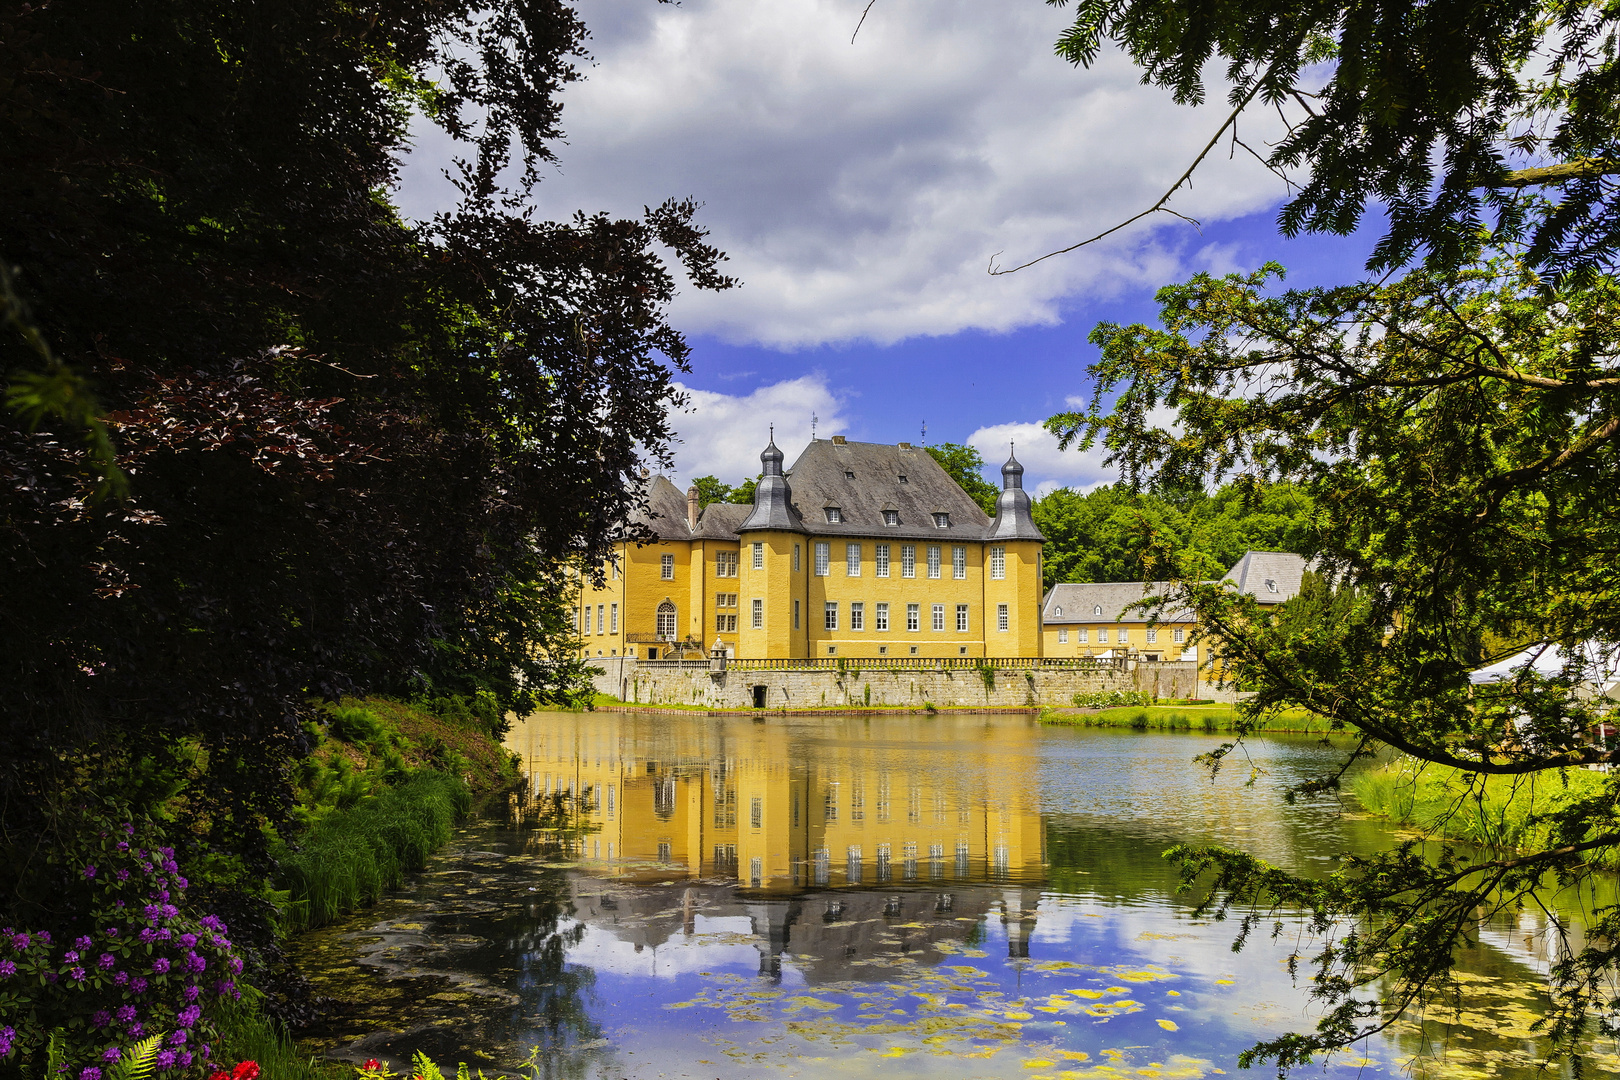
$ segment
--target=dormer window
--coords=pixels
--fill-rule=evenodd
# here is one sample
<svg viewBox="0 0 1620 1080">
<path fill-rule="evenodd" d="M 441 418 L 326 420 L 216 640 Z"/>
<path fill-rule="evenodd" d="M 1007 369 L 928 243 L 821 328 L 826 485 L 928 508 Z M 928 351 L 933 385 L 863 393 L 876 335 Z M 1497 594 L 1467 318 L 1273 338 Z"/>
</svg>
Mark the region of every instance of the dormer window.
<svg viewBox="0 0 1620 1080">
<path fill-rule="evenodd" d="M 1103 614 L 1103 609 L 1101 605 L 1094 605 L 1094 614 L 1099 616 Z"/>
<path fill-rule="evenodd" d="M 906 474 L 899 474 L 898 479 L 900 483 L 904 484 L 908 484 L 908 478 Z"/>
<path fill-rule="evenodd" d="M 831 523 L 842 523 L 842 518 L 841 509 L 837 507 L 825 507 L 826 522 Z"/>
<path fill-rule="evenodd" d="M 1278 587 L 1276 581 L 1273 579 L 1266 579 L 1264 582 L 1269 592 L 1274 594 L 1278 592 Z"/>
<path fill-rule="evenodd" d="M 894 510 L 885 510 L 882 512 L 884 524 L 888 526 L 897 526 L 899 523 L 898 511 Z"/>
<path fill-rule="evenodd" d="M 1063 613 L 1063 610 L 1061 606 L 1057 606 L 1054 610 L 1054 616 L 1061 617 Z"/>
<path fill-rule="evenodd" d="M 855 472 L 846 469 L 845 473 L 846 479 L 853 480 L 855 479 Z"/>
<path fill-rule="evenodd" d="M 949 528 L 949 513 L 934 513 L 932 516 L 936 528 Z"/>
</svg>

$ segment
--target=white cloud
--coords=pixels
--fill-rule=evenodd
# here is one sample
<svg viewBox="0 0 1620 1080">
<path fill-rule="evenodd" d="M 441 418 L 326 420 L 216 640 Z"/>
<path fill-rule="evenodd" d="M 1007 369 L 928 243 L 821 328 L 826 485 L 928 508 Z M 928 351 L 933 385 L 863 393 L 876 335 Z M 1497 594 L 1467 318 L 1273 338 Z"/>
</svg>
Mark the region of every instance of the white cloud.
<svg viewBox="0 0 1620 1080">
<path fill-rule="evenodd" d="M 1059 450 L 1058 439 L 1037 422 L 1013 422 L 981 427 L 968 436 L 967 443 L 975 448 L 987 462 L 986 478 L 1000 485 L 999 469 L 1007 459 L 1010 443 L 1025 470 L 1024 485 L 1034 498 L 1060 487 L 1069 487 L 1082 490 L 1117 479 L 1117 470 L 1103 466 L 1103 451 L 1096 447 L 1084 452 L 1073 449 Z"/>
<path fill-rule="evenodd" d="M 811 439 L 812 417 L 816 417 L 816 432 L 824 437 L 841 432 L 847 424 L 843 400 L 829 388 L 821 375 L 813 374 L 757 388 L 747 395 L 729 395 L 712 391 L 693 389 L 676 384 L 689 398 L 687 410 L 671 413 L 671 423 L 679 438 L 673 447 L 675 474 L 681 487 L 697 476 L 712 475 L 731 485 L 760 472 L 759 456 L 769 439 L 770 425 L 775 424 L 775 440 L 790 462 Z"/>
<path fill-rule="evenodd" d="M 674 194 L 704 200 L 701 218 L 746 284 L 734 293 L 686 292 L 675 305 L 678 326 L 732 341 L 788 348 L 862 339 L 886 343 L 912 336 L 1056 323 L 1066 296 L 1104 296 L 1173 279 L 1188 266 L 1226 265 L 1227 252 L 1205 247 L 1189 226 L 1160 215 L 1100 244 L 1007 277 L 988 277 L 985 266 L 996 252 L 1006 266 L 1091 235 L 1152 204 L 1221 123 L 1220 106 L 1192 111 L 1139 84 L 1139 72 L 1117 53 L 1105 54 L 1091 70 L 1075 70 L 1052 54 L 1052 43 L 1073 13 L 1030 1 L 1014 4 L 961 0 L 881 0 L 852 44 L 849 39 L 866 0 L 691 0 L 668 6 L 581 0 L 597 63 L 566 92 L 561 167 L 536 194 L 541 213 L 561 218 L 577 207 L 633 214 Z M 1172 204 L 1181 212 L 1210 220 L 1253 212 L 1280 199 L 1276 183 L 1253 160 L 1216 154 Z M 422 217 L 447 202 L 438 171 L 448 152 L 443 138 L 423 130 L 400 195 L 405 212 Z M 1264 140 L 1266 117 L 1244 136 Z"/>
</svg>

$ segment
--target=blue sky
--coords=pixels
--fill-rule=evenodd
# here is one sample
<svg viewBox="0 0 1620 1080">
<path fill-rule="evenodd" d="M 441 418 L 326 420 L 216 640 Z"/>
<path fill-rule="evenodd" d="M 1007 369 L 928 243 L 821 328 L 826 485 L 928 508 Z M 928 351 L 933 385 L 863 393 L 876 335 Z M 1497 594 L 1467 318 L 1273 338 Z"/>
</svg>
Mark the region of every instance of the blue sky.
<svg viewBox="0 0 1620 1080">
<path fill-rule="evenodd" d="M 1365 237 L 1282 240 L 1273 227 L 1284 184 L 1241 151 L 1212 153 L 1171 206 L 1203 223 L 1201 231 L 1166 215 L 1140 222 L 1100 243 L 1009 276 L 987 275 L 992 257 L 1009 266 L 1101 231 L 1153 204 L 1225 118 L 1219 104 L 1195 109 L 1176 105 L 1116 52 L 1079 71 L 1053 56 L 1052 44 L 1073 13 L 1035 0 L 876 0 L 854 43 L 849 40 L 867 0 L 577 0 L 592 37 L 593 63 L 564 94 L 565 143 L 534 197 L 539 214 L 564 218 L 577 209 L 633 215 L 670 197 L 692 197 L 743 287 L 717 294 L 685 289 L 670 314 L 696 347 L 687 410 L 674 414 L 676 482 L 711 472 L 731 482 L 753 474 L 769 423 L 790 459 L 809 437 L 812 413 L 820 434 L 884 441 L 927 439 L 971 443 L 997 465 L 1009 438 L 1017 439 L 1030 487 L 1089 486 L 1109 478 L 1095 454 L 1061 453 L 1038 424 L 1088 389 L 1082 372 L 1095 353 L 1085 338 L 1096 321 L 1151 321 L 1155 289 L 1199 271 L 1246 270 L 1274 257 L 1291 268 L 1291 284 L 1341 281 L 1357 275 L 1371 241 Z M 406 214 L 421 217 L 451 205 L 452 195 L 438 175 L 453 148 L 424 126 L 403 175 L 398 201 Z M 1243 141 L 1258 148 L 1282 133 L 1282 120 L 1263 111 L 1239 121 Z"/>
</svg>

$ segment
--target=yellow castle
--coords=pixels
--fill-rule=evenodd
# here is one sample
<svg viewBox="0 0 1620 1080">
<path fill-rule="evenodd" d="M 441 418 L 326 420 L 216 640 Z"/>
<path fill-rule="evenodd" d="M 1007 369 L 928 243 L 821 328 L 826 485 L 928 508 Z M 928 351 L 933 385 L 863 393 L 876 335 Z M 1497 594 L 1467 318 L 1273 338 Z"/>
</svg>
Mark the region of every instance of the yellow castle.
<svg viewBox="0 0 1620 1080">
<path fill-rule="evenodd" d="M 666 477 L 651 478 L 642 521 L 658 539 L 649 544 L 622 543 L 600 586 L 584 580 L 574 616 L 585 656 L 633 656 L 653 660 L 718 650 L 742 659 L 921 657 L 1037 657 L 1042 655 L 1042 535 L 1031 518 L 1029 497 L 1022 488 L 1023 467 L 1011 456 L 1002 468 L 1003 486 L 994 518 L 988 517 L 923 448 L 908 444 L 859 443 L 836 437 L 812 440 L 789 469 L 773 438 L 760 456 L 763 468 L 752 505 L 715 503 L 701 509 L 695 488 L 684 497 Z"/>
</svg>

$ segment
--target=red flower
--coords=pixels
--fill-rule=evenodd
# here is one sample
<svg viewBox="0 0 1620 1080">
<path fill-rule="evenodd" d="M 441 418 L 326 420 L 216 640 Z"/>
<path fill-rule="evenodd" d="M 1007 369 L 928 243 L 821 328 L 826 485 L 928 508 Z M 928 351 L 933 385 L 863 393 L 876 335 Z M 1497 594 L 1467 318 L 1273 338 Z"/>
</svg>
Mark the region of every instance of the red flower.
<svg viewBox="0 0 1620 1080">
<path fill-rule="evenodd" d="M 363 1066 L 363 1070 L 374 1072 L 380 1070 L 380 1062 L 376 1059 L 368 1059 Z"/>
<path fill-rule="evenodd" d="M 231 1072 L 231 1080 L 258 1080 L 260 1073 L 260 1066 L 255 1061 L 242 1061 Z"/>
<path fill-rule="evenodd" d="M 230 1074 L 222 1070 L 218 1070 L 209 1076 L 208 1080 L 230 1080 Z"/>
</svg>

